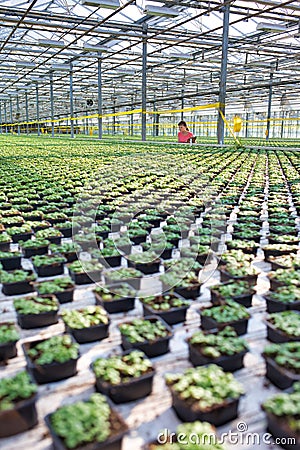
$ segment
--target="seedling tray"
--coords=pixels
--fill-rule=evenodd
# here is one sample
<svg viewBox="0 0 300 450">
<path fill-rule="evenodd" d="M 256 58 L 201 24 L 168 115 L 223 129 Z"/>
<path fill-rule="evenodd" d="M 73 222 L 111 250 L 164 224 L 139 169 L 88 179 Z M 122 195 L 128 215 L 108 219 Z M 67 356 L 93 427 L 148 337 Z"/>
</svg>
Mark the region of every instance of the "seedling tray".
<svg viewBox="0 0 300 450">
<path fill-rule="evenodd" d="M 294 382 L 300 381 L 300 376 L 293 372 L 284 368 L 284 367 L 280 366 L 271 358 L 265 356 L 266 366 L 266 376 L 273 384 L 281 389 L 286 389 L 292 386 Z"/>
<path fill-rule="evenodd" d="M 42 384 L 59 381 L 73 376 L 77 374 L 77 362 L 80 354 L 77 359 L 71 359 L 63 363 L 54 362 L 49 364 L 41 365 L 34 363 L 29 357 L 27 351 L 34 346 L 44 340 L 37 340 L 23 343 L 22 346 L 25 356 L 28 370 L 38 384 Z"/>
<path fill-rule="evenodd" d="M 223 405 L 219 405 L 209 411 L 202 411 L 192 407 L 184 400 L 180 399 L 178 395 L 171 388 L 172 400 L 172 405 L 177 415 L 182 421 L 186 422 L 203 421 L 208 422 L 216 426 L 220 426 L 224 424 L 237 418 L 238 412 L 239 399 L 229 399 L 225 401 Z"/>
<path fill-rule="evenodd" d="M 168 336 L 158 339 L 152 342 L 146 341 L 139 343 L 132 343 L 127 339 L 128 338 L 121 333 L 122 346 L 124 350 L 137 349 L 142 351 L 149 357 L 154 357 L 162 355 L 169 352 L 169 344 L 170 340 L 173 336 L 172 329 L 167 325 L 165 321 L 160 318 L 156 316 L 147 316 L 143 318 L 156 322 L 158 319 L 163 323 L 169 332 Z M 124 323 L 130 323 L 129 321 Z"/>
<path fill-rule="evenodd" d="M 221 367 L 226 371 L 232 372 L 243 368 L 243 361 L 244 357 L 247 352 L 246 350 L 236 354 L 227 356 L 225 355 L 215 359 L 209 358 L 201 354 L 199 345 L 193 345 L 188 341 L 189 351 L 189 359 L 194 366 L 201 366 L 211 364 L 215 364 Z"/>
<path fill-rule="evenodd" d="M 223 329 L 227 326 L 232 326 L 238 335 L 242 335 L 247 333 L 248 323 L 249 319 L 242 319 L 235 321 L 224 323 L 220 323 L 210 317 L 209 317 L 202 315 L 201 311 L 200 310 L 201 322 L 201 328 L 205 330 L 215 329 L 215 328 L 219 329 Z"/>
<path fill-rule="evenodd" d="M 71 334 L 78 343 L 83 344 L 85 343 L 99 341 L 104 339 L 108 337 L 109 333 L 109 328 L 110 322 L 107 324 L 101 324 L 81 329 L 73 329 L 67 326 L 64 328 L 66 328 L 66 332 Z"/>
<path fill-rule="evenodd" d="M 12 342 L 4 343 L 0 344 L 0 359 L 1 363 L 3 360 L 4 362 L 17 356 L 17 350 L 16 345 L 17 341 Z"/>
<path fill-rule="evenodd" d="M 190 305 L 180 306 L 182 307 L 176 307 L 170 308 L 170 310 L 165 311 L 161 311 L 155 310 L 148 305 L 144 304 L 143 305 L 143 312 L 144 316 L 150 316 L 155 315 L 161 317 L 167 324 L 172 325 L 179 323 L 184 322 L 186 318 L 186 314 L 188 309 Z"/>
<path fill-rule="evenodd" d="M 274 438 L 279 438 L 281 443 L 280 444 L 281 447 L 287 450 L 300 450 L 299 437 L 296 432 L 291 429 L 288 424 L 285 417 L 278 417 L 271 413 L 266 412 L 267 424 L 267 430 L 271 433 Z M 295 444 L 289 442 L 292 442 L 291 438 L 294 439 Z"/>
<path fill-rule="evenodd" d="M 5 410 L 0 412 L 0 438 L 12 436 L 21 433 L 30 429 L 34 427 L 38 422 L 38 418 L 36 408 L 37 393 L 30 398 L 15 403 L 13 409 Z"/>
<path fill-rule="evenodd" d="M 291 336 L 278 329 L 271 323 L 267 320 L 264 321 L 267 327 L 267 339 L 272 342 L 277 343 L 283 343 L 292 341 L 296 342 L 295 341 L 299 342 L 300 340 L 300 336 L 297 337 Z"/>
<path fill-rule="evenodd" d="M 265 295 L 264 298 L 266 299 L 267 311 L 268 313 L 283 312 L 281 311 L 292 310 L 296 310 L 300 311 L 300 301 L 298 301 L 290 303 L 284 303 L 274 299 L 273 300 L 270 294 L 269 295 Z"/>
<path fill-rule="evenodd" d="M 18 269 L 22 268 L 21 267 L 21 256 L 13 256 L 9 258 L 1 258 L 0 261 L 1 265 L 2 265 L 4 270 L 8 271 Z"/>
<path fill-rule="evenodd" d="M 19 325 L 22 329 L 29 329 L 40 328 L 44 327 L 58 323 L 58 308 L 57 310 L 44 312 L 37 314 L 21 314 L 17 313 L 17 321 Z"/>
</svg>

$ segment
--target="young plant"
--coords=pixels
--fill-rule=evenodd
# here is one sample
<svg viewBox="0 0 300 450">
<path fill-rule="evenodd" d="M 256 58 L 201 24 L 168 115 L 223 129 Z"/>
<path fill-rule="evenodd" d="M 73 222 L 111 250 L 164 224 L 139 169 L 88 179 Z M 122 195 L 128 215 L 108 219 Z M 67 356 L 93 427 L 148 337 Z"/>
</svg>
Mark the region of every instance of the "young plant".
<svg viewBox="0 0 300 450">
<path fill-rule="evenodd" d="M 42 297 L 30 296 L 22 298 L 15 299 L 13 303 L 15 309 L 18 314 L 26 315 L 33 314 L 39 314 L 48 312 L 52 311 L 56 311 L 60 308 L 56 299 L 52 297 Z"/>
<path fill-rule="evenodd" d="M 72 329 L 82 329 L 91 327 L 96 326 L 102 324 L 106 325 L 110 322 L 107 314 L 104 308 L 100 306 L 88 306 L 79 310 L 64 310 L 62 313 L 62 318 L 65 324 Z"/>
<path fill-rule="evenodd" d="M 3 323 L 1 324 L 0 325 L 0 345 L 12 342 L 15 342 L 19 340 L 20 336 L 16 328 L 14 323 Z M 0 394 L 0 399 L 1 397 L 1 392 Z"/>
<path fill-rule="evenodd" d="M 136 350 L 134 350 L 129 353 L 122 356 L 116 355 L 106 358 L 99 358 L 94 361 L 93 366 L 93 370 L 97 378 L 100 378 L 109 384 L 116 385 L 129 382 L 134 378 L 138 378 L 147 373 L 154 370 L 151 361 L 145 356 L 143 352 Z"/>
<path fill-rule="evenodd" d="M 13 409 L 15 404 L 22 400 L 28 399 L 34 395 L 37 391 L 37 385 L 32 382 L 30 376 L 26 371 L 23 371 L 14 376 L 0 379 L 0 412 L 9 410 Z"/>
<path fill-rule="evenodd" d="M 72 359 L 76 360 L 79 356 L 79 345 L 73 342 L 69 335 L 61 335 L 57 336 L 54 336 L 38 343 L 26 351 L 28 355 L 34 364 L 41 365 L 47 365 L 53 363 L 64 363 Z"/>
<path fill-rule="evenodd" d="M 132 322 L 119 325 L 120 332 L 125 336 L 129 342 L 134 343 L 142 343 L 146 341 L 152 342 L 157 340 L 168 336 L 169 332 L 164 325 L 160 320 L 151 321 L 146 319 L 134 319 Z"/>
</svg>

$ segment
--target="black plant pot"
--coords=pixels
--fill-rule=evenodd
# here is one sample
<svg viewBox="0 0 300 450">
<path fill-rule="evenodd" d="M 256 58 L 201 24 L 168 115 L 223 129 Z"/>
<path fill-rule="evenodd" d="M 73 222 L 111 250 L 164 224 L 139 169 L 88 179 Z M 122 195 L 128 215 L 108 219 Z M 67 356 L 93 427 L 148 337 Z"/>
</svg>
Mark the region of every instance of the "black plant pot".
<svg viewBox="0 0 300 450">
<path fill-rule="evenodd" d="M 2 290 L 3 294 L 8 296 L 15 295 L 25 294 L 28 293 L 33 292 L 34 289 L 31 281 L 25 281 L 27 280 L 23 281 L 10 283 L 3 283 Z"/>
<path fill-rule="evenodd" d="M 58 264 L 46 265 L 38 267 L 34 266 L 35 269 L 39 277 L 50 277 L 63 274 L 64 272 L 64 263 L 60 263 Z"/>
<path fill-rule="evenodd" d="M 46 245 L 48 246 L 43 246 L 38 248 L 30 249 L 31 248 L 26 248 L 22 249 L 22 251 L 24 255 L 25 258 L 30 258 L 33 256 L 39 255 L 43 255 L 48 253 L 48 247 L 50 246 Z"/>
<path fill-rule="evenodd" d="M 254 275 L 236 276 L 232 275 L 226 271 L 226 269 L 219 268 L 220 273 L 221 277 L 221 282 L 233 281 L 246 281 L 248 282 L 250 286 L 255 286 L 257 282 L 257 280 L 258 274 Z"/>
<path fill-rule="evenodd" d="M 75 288 L 74 286 L 72 287 L 67 289 L 63 292 L 54 293 L 55 297 L 56 297 L 60 304 L 69 303 L 67 302 L 72 302 L 74 298 L 73 299 L 74 295 Z"/>
<path fill-rule="evenodd" d="M 14 244 L 22 240 L 23 241 L 25 241 L 30 240 L 33 234 L 33 232 L 28 232 L 26 233 L 21 233 L 15 234 L 11 236 Z"/>
<path fill-rule="evenodd" d="M 17 313 L 17 321 L 19 325 L 22 329 L 29 329 L 40 328 L 44 327 L 58 323 L 58 310 L 53 310 L 55 311 L 49 311 L 38 314 L 21 314 Z"/>
<path fill-rule="evenodd" d="M 288 424 L 286 419 L 284 416 L 280 417 L 276 416 L 272 413 L 266 412 L 267 424 L 267 430 L 271 433 L 273 437 L 279 439 L 281 447 L 287 450 L 300 450 L 299 435 L 296 431 L 292 430 Z"/>
<path fill-rule="evenodd" d="M 141 376 L 136 378 L 132 378 L 130 381 L 116 385 L 113 385 L 101 379 L 96 377 L 96 389 L 97 391 L 106 395 L 111 398 L 112 401 L 117 404 L 123 403 L 130 402 L 143 398 L 151 394 L 153 385 L 153 379 L 155 374 L 155 370 L 151 370 L 151 371 Z M 123 353 L 127 354 L 130 352 L 125 352 Z"/>
<path fill-rule="evenodd" d="M 113 427 L 119 431 L 116 432 L 106 440 L 100 443 L 96 442 L 90 443 L 83 445 L 77 446 L 76 450 L 122 450 L 122 441 L 124 436 L 128 430 L 128 428 L 126 424 L 116 411 L 112 410 L 111 415 L 111 421 L 116 425 Z M 51 422 L 51 413 L 45 417 L 46 424 L 49 429 L 53 442 L 53 446 L 55 450 L 68 450 L 62 439 L 56 434 L 52 427 Z"/>
<path fill-rule="evenodd" d="M 170 308 L 170 310 L 166 311 L 159 311 L 152 309 L 149 305 L 143 304 L 143 312 L 144 316 L 156 315 L 160 317 L 169 325 L 173 325 L 179 323 L 184 322 L 186 318 L 186 314 L 189 307 L 189 305 L 187 305 L 179 307 Z"/>
<path fill-rule="evenodd" d="M 230 297 L 231 299 L 244 306 L 247 308 L 252 306 L 252 302 L 253 296 L 255 293 L 254 289 L 250 289 L 248 293 L 242 295 L 238 295 Z M 226 302 L 226 298 L 225 298 L 218 294 L 218 292 L 211 289 L 211 302 L 215 305 L 219 305 L 222 303 Z M 228 284 L 229 283 L 224 283 L 224 285 Z"/>
<path fill-rule="evenodd" d="M 69 273 L 71 278 L 74 282 L 74 283 L 78 285 L 89 284 L 96 282 L 101 281 L 102 274 L 99 270 L 88 272 L 76 273 L 69 269 Z"/>
<path fill-rule="evenodd" d="M 109 328 L 110 322 L 107 324 L 101 324 L 81 329 L 75 329 L 71 328 L 66 325 L 65 328 L 66 328 L 66 332 L 71 334 L 77 342 L 81 344 L 98 341 L 102 340 L 108 337 L 109 335 Z"/>
<path fill-rule="evenodd" d="M 103 258 L 101 258 L 100 261 L 103 259 L 104 261 L 104 266 L 106 262 L 106 266 L 107 265 L 111 267 L 116 267 L 121 266 L 121 263 L 122 255 L 118 255 L 114 256 L 111 256 Z"/>
<path fill-rule="evenodd" d="M 93 294 L 95 295 L 96 303 L 97 305 L 101 305 L 109 314 L 114 313 L 126 312 L 131 310 L 134 309 L 135 305 L 135 297 L 120 298 L 116 300 L 108 301 L 103 301 L 100 295 L 96 292 Z M 112 289 L 117 286 L 118 285 L 113 285 Z"/>
<path fill-rule="evenodd" d="M 6 252 L 10 250 L 10 242 L 1 242 L 0 245 L 0 251 Z"/>
<path fill-rule="evenodd" d="M 37 396 L 35 393 L 31 398 L 19 401 L 20 402 L 15 403 L 13 408 L 8 410 L 0 411 L 0 438 L 4 438 L 18 434 L 28 430 L 34 427 L 38 422 L 38 418 L 36 408 L 36 404 Z"/>
<path fill-rule="evenodd" d="M 62 244 L 61 243 L 62 236 L 49 236 L 51 237 L 47 237 L 47 240 L 51 241 L 50 242 L 50 243 L 58 245 Z"/>
<path fill-rule="evenodd" d="M 177 415 L 183 422 L 187 422 L 202 421 L 208 422 L 216 426 L 220 426 L 226 423 L 235 419 L 238 415 L 238 411 L 239 399 L 228 399 L 226 402 L 225 400 L 223 405 L 217 406 L 210 411 L 205 411 L 197 410 L 196 406 L 193 408 L 186 402 L 188 401 L 182 400 L 171 388 L 172 400 L 172 405 Z"/>
<path fill-rule="evenodd" d="M 156 259 L 158 260 L 148 263 L 135 263 L 129 260 L 128 261 L 128 266 L 136 269 L 147 275 L 153 274 L 159 272 L 159 269 L 161 261 L 160 259 Z"/>
<path fill-rule="evenodd" d="M 270 256 L 274 256 L 275 257 L 284 255 L 288 255 L 292 253 L 297 253 L 297 250 L 275 250 L 268 249 L 270 250 L 264 249 L 265 259 L 267 261 L 269 260 Z"/>
<path fill-rule="evenodd" d="M 295 341 L 300 342 L 300 336 L 291 336 L 280 330 L 276 328 L 273 324 L 266 320 L 267 321 L 264 321 L 267 327 L 267 339 L 272 342 L 277 343 L 283 343 L 292 341 L 295 342 Z"/>
<path fill-rule="evenodd" d="M 169 352 L 169 344 L 170 340 L 173 336 L 173 333 L 170 327 L 161 319 L 154 316 L 147 316 L 144 318 L 155 322 L 159 320 L 164 323 L 165 326 L 169 332 L 168 336 L 158 339 L 152 342 L 148 341 L 141 343 L 131 343 L 122 333 L 121 336 L 122 342 L 122 346 L 124 350 L 136 349 L 140 350 L 145 353 L 149 357 L 154 357 L 162 355 Z"/>
<path fill-rule="evenodd" d="M 35 345 L 43 341 L 38 339 L 37 341 L 25 342 L 22 346 L 25 356 L 27 364 L 27 368 L 35 380 L 38 384 L 42 384 L 59 381 L 64 379 L 69 378 L 77 374 L 77 362 L 79 358 L 69 360 L 63 363 L 54 362 L 49 364 L 41 365 L 35 363 L 28 357 L 27 351 Z"/>
<path fill-rule="evenodd" d="M 267 308 L 267 312 L 270 313 L 280 312 L 288 310 L 296 310 L 300 311 L 300 301 L 298 301 L 290 303 L 284 303 L 274 299 L 272 299 L 271 295 L 265 295 L 264 297 L 266 301 Z"/>
<path fill-rule="evenodd" d="M 2 258 L 1 257 L 0 262 L 2 265 L 4 270 L 10 271 L 11 270 L 20 269 L 21 267 L 21 256 L 13 256 L 9 258 Z"/>
<path fill-rule="evenodd" d="M 292 386 L 294 382 L 300 381 L 300 376 L 289 370 L 283 367 L 278 365 L 274 360 L 268 357 L 265 357 L 266 365 L 266 376 L 273 384 L 281 389 L 286 389 Z"/>
<path fill-rule="evenodd" d="M 230 326 L 233 327 L 237 334 L 238 335 L 242 335 L 247 333 L 248 323 L 249 319 L 241 319 L 236 321 L 224 323 L 220 323 L 210 317 L 209 317 L 202 315 L 202 314 L 200 310 L 201 322 L 201 328 L 205 330 L 218 329 L 222 329 L 226 327 L 226 326 Z"/>
<path fill-rule="evenodd" d="M 147 235 L 143 235 L 141 236 L 132 236 L 131 235 L 130 240 L 136 245 L 142 244 L 141 243 L 146 241 Z"/>
<path fill-rule="evenodd" d="M 243 368 L 243 361 L 244 357 L 247 352 L 246 350 L 234 355 L 226 356 L 221 356 L 215 359 L 209 358 L 201 354 L 200 348 L 198 345 L 192 344 L 188 341 L 189 351 L 189 359 L 194 366 L 199 366 L 211 364 L 215 364 L 221 367 L 226 371 L 232 372 Z"/>
<path fill-rule="evenodd" d="M 72 226 L 69 227 L 57 228 L 63 235 L 64 238 L 71 238 L 72 236 Z"/>
<path fill-rule="evenodd" d="M 17 356 L 17 350 L 16 345 L 17 341 L 12 342 L 4 343 L 0 344 L 0 362 L 4 362 Z M 0 415 L 1 417 L 1 412 Z"/>
<path fill-rule="evenodd" d="M 105 277 L 105 284 L 108 285 L 119 285 L 120 283 L 124 283 L 128 284 L 134 289 L 137 291 L 141 290 L 140 289 L 141 281 L 142 278 L 129 278 L 116 281 L 110 279 L 108 274 L 106 274 Z"/>
<path fill-rule="evenodd" d="M 187 287 L 176 286 L 174 289 L 176 293 L 185 298 L 186 299 L 196 299 L 200 294 L 201 283 L 197 284 L 193 284 Z"/>
</svg>

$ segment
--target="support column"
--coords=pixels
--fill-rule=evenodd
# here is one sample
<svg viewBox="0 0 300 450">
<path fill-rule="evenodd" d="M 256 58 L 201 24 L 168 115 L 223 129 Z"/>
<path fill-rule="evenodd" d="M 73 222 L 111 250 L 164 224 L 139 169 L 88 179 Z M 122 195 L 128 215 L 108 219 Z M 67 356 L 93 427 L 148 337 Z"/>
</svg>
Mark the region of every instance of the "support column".
<svg viewBox="0 0 300 450">
<path fill-rule="evenodd" d="M 219 95 L 220 111 L 225 115 L 226 90 L 227 74 L 228 45 L 229 29 L 230 5 L 229 2 L 224 5 L 223 10 L 224 14 L 223 19 L 223 27 L 222 50 L 221 75 L 220 76 Z M 218 113 L 217 136 L 219 145 L 224 145 L 224 135 L 225 125 L 220 112 Z"/>
<path fill-rule="evenodd" d="M 0 121 L 1 125 L 0 130 L 1 135 L 3 133 L 3 129 L 2 124 L 3 123 L 2 118 L 2 104 L 0 101 Z"/>
<path fill-rule="evenodd" d="M 36 112 L 37 128 L 37 133 L 39 137 L 40 135 L 40 131 L 39 114 L 39 95 L 38 82 L 36 85 Z"/>
<path fill-rule="evenodd" d="M 285 111 L 283 111 L 282 114 L 283 114 L 283 118 L 281 122 L 281 131 L 280 135 L 281 139 L 283 138 L 284 134 L 284 125 Z"/>
<path fill-rule="evenodd" d="M 12 134 L 13 130 L 13 125 L 12 127 L 13 119 L 13 111 L 12 102 L 12 98 L 10 95 L 10 117 L 11 131 Z"/>
<path fill-rule="evenodd" d="M 181 93 L 181 109 L 184 109 L 184 88 L 182 88 Z M 185 112 L 181 111 L 181 120 L 184 120 L 184 113 Z"/>
<path fill-rule="evenodd" d="M 98 55 L 98 139 L 102 139 L 103 137 L 103 120 L 102 116 L 103 112 L 102 95 L 102 65 L 101 52 L 99 52 Z"/>
<path fill-rule="evenodd" d="M 134 126 L 134 117 L 133 112 L 130 116 L 130 121 L 131 133 L 130 131 L 131 136 L 133 136 Z M 131 108 L 132 112 L 134 110 L 133 97 L 131 99 L 132 105 L 131 103 Z"/>
<path fill-rule="evenodd" d="M 246 118 L 245 133 L 245 138 L 249 137 L 248 136 L 248 126 L 249 116 L 249 112 L 246 112 Z"/>
<path fill-rule="evenodd" d="M 28 136 L 29 132 L 29 127 L 28 123 L 29 121 L 28 104 L 28 95 L 26 91 L 25 93 L 25 109 L 26 125 L 26 133 Z"/>
<path fill-rule="evenodd" d="M 270 134 L 270 122 L 272 106 L 273 85 L 273 71 L 271 71 L 270 74 L 269 94 L 268 103 L 267 122 L 266 140 L 269 140 Z"/>
<path fill-rule="evenodd" d="M 74 114 L 74 109 L 73 90 L 73 65 L 74 64 L 70 63 L 70 104 L 70 122 L 71 138 L 74 138 L 74 122 L 73 118 Z"/>
<path fill-rule="evenodd" d="M 51 70 L 50 75 L 50 101 L 51 119 L 51 132 L 53 138 L 54 136 L 54 102 L 53 85 L 53 73 Z"/>
<path fill-rule="evenodd" d="M 19 119 L 20 115 L 19 100 L 19 96 L 17 93 L 16 102 L 16 106 L 17 112 L 16 116 L 17 118 L 18 124 L 17 128 L 18 136 L 20 136 L 20 127 L 19 123 L 20 117 Z"/>
<path fill-rule="evenodd" d="M 115 117 L 116 109 L 116 102 L 114 99 L 113 104 L 113 114 L 114 114 L 112 118 L 113 123 L 112 126 L 112 134 L 115 135 L 116 133 L 116 115 Z"/>
<path fill-rule="evenodd" d="M 143 33 L 144 37 L 143 42 L 142 66 L 142 134 L 141 132 L 142 141 L 146 141 L 146 136 L 147 132 L 146 123 L 147 118 L 146 114 L 147 102 L 147 38 L 146 40 L 147 34 L 147 24 L 143 24 Z"/>
<path fill-rule="evenodd" d="M 4 103 L 4 115 L 5 127 L 5 131 L 6 135 L 8 133 L 7 122 L 7 104 L 5 100 Z"/>
</svg>

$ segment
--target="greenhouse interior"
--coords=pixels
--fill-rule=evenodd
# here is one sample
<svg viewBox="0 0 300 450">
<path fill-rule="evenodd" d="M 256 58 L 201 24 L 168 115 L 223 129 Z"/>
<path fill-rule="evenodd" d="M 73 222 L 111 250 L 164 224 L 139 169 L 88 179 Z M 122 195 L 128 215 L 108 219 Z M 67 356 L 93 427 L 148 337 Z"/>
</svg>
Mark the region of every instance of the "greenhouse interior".
<svg viewBox="0 0 300 450">
<path fill-rule="evenodd" d="M 0 5 L 0 367 L 0 450 L 300 450 L 300 67 L 300 1 L 254 0 L 1 0 Z"/>
</svg>

